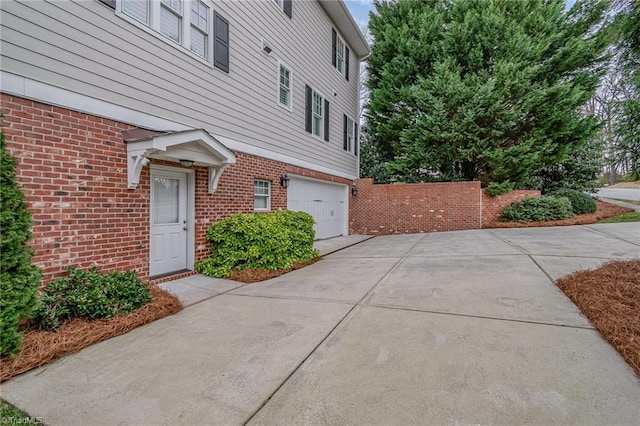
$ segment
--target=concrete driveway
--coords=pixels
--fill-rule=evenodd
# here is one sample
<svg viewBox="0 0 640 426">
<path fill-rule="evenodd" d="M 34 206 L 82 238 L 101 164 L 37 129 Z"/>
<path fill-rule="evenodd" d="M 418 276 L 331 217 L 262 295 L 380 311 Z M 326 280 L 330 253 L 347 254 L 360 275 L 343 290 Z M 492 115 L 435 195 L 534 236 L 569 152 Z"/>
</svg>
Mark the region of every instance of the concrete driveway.
<svg viewBox="0 0 640 426">
<path fill-rule="evenodd" d="M 596 267 L 610 259 L 640 258 L 640 231 L 637 223 L 530 229 L 501 229 L 377 237 L 332 254 L 316 264 L 269 281 L 248 285 L 196 277 L 193 282 L 211 293 L 177 314 L 97 345 L 3 384 L 2 397 L 51 425 L 236 424 L 595 424 L 639 424 L 640 415 L 640 380 L 613 349 L 555 286 L 551 280 L 575 270 Z"/>
</svg>

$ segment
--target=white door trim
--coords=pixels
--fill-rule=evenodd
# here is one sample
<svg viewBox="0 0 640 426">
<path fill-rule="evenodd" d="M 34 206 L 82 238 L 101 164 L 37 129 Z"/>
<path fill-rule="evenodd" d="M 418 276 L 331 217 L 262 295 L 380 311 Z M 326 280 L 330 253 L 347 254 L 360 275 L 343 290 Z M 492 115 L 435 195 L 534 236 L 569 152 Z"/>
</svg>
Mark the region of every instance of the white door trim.
<svg viewBox="0 0 640 426">
<path fill-rule="evenodd" d="M 187 174 L 187 238 L 186 245 L 187 249 L 186 258 L 186 268 L 193 271 L 195 262 L 195 170 L 185 168 L 151 164 L 150 169 L 152 170 L 180 172 Z M 149 204 L 149 208 L 151 209 L 151 204 Z M 150 247 L 150 240 L 149 242 L 149 249 Z"/>
</svg>

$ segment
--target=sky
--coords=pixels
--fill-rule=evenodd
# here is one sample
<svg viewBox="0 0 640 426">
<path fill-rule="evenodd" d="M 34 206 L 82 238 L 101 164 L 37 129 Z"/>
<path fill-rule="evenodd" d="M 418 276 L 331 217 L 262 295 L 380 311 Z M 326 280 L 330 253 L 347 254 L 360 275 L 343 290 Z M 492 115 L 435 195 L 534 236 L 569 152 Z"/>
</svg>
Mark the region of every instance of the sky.
<svg viewBox="0 0 640 426">
<path fill-rule="evenodd" d="M 351 14 L 359 27 L 365 26 L 368 24 L 369 16 L 368 17 L 369 11 L 374 11 L 375 9 L 373 4 L 373 0 L 344 0 Z M 577 1 L 575 0 L 567 0 L 567 10 Z"/>
</svg>

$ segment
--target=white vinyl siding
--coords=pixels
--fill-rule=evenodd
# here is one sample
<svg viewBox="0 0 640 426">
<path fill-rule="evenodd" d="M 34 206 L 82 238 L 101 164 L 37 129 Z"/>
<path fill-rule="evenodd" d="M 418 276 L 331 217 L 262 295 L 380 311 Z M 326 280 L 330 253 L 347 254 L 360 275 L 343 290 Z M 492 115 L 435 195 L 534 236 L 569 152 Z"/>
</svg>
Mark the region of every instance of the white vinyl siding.
<svg viewBox="0 0 640 426">
<path fill-rule="evenodd" d="M 254 211 L 269 211 L 270 209 L 271 181 L 262 180 L 254 180 Z"/>
<path fill-rule="evenodd" d="M 330 37 L 333 24 L 318 1 L 294 1 L 294 19 L 287 19 L 271 2 L 219 1 L 202 0 L 208 7 L 208 55 L 206 61 L 190 50 L 188 36 L 183 38 L 184 48 L 119 9 L 127 3 L 118 0 L 116 12 L 97 1 L 56 1 L 2 2 L 2 10 L 0 52 L 3 72 L 91 98 L 130 111 L 124 119 L 108 111 L 103 114 L 139 127 L 150 127 L 139 116 L 173 122 L 153 127 L 162 130 L 178 128 L 177 124 L 191 128 L 202 128 L 215 135 L 255 148 L 255 156 L 265 151 L 273 154 L 273 159 L 288 158 L 325 168 L 356 177 L 358 168 L 356 158 L 342 149 L 343 126 L 340 119 L 330 127 L 330 139 L 334 143 L 318 144 L 305 130 L 305 84 L 313 84 L 315 90 L 330 98 L 332 112 L 358 117 L 358 78 L 344 79 L 330 62 L 331 48 Z M 234 69 L 228 75 L 213 68 L 213 11 L 218 12 L 230 21 L 230 59 Z M 294 112 L 284 114 L 278 104 L 277 65 L 276 57 L 290 67 L 293 75 L 291 97 Z M 191 27 L 191 2 L 183 0 L 183 26 L 187 36 Z M 265 56 L 260 41 L 261 36 L 269 40 L 274 47 L 274 57 Z M 83 111 L 83 104 L 68 103 L 66 98 L 58 97 L 58 104 Z M 351 76 L 358 76 L 357 63 L 351 53 Z M 29 96 L 37 101 L 38 94 Z M 137 2 L 146 7 L 147 2 Z"/>
<path fill-rule="evenodd" d="M 191 4 L 190 29 L 190 50 L 201 57 L 207 59 L 209 32 L 209 7 L 199 0 L 192 0 Z"/>
<path fill-rule="evenodd" d="M 321 138 L 323 137 L 324 127 L 324 100 L 322 96 L 317 93 L 318 92 L 313 91 L 312 96 L 312 134 Z"/>
<path fill-rule="evenodd" d="M 279 63 L 278 84 L 278 103 L 282 106 L 290 110 L 292 106 L 292 75 L 291 71 L 288 67 L 281 63 Z"/>
</svg>

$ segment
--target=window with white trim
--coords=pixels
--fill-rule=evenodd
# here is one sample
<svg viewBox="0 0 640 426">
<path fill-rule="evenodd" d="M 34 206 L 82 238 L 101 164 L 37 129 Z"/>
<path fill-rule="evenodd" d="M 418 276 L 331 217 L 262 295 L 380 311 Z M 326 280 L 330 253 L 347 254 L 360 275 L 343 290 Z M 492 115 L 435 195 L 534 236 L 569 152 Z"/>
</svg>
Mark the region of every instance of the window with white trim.
<svg viewBox="0 0 640 426">
<path fill-rule="evenodd" d="M 355 121 L 348 117 L 346 119 L 346 135 L 345 150 L 353 154 L 356 141 L 356 126 Z"/>
<path fill-rule="evenodd" d="M 323 137 L 324 125 L 324 100 L 322 96 L 317 93 L 318 92 L 312 91 L 312 134 L 321 138 Z"/>
<path fill-rule="evenodd" d="M 182 21 L 183 10 L 182 9 L 182 0 L 162 0 L 160 4 L 161 5 L 160 12 L 160 32 L 172 40 L 179 44 L 181 43 Z"/>
<path fill-rule="evenodd" d="M 292 75 L 291 71 L 288 67 L 281 63 L 279 63 L 279 69 L 278 92 L 278 104 L 290 110 L 292 109 Z"/>
<path fill-rule="evenodd" d="M 345 71 L 345 44 L 343 40 L 338 36 L 336 39 L 336 68 L 342 75 Z"/>
<path fill-rule="evenodd" d="M 188 52 L 228 72 L 229 41 L 228 28 L 228 23 L 224 18 L 220 17 L 227 25 L 227 31 L 220 31 L 216 38 L 213 37 L 214 24 L 212 4 L 208 0 L 114 0 L 116 13 L 123 18 L 146 27 L 162 35 L 164 40 L 169 40 Z M 224 69 L 220 67 L 219 63 L 225 64 Z"/>
<path fill-rule="evenodd" d="M 254 211 L 269 211 L 270 209 L 271 182 L 264 180 L 254 180 Z"/>
<path fill-rule="evenodd" d="M 196 0 L 192 0 L 191 3 L 190 30 L 190 50 L 200 57 L 207 59 L 208 57 L 209 25 L 210 20 L 209 18 L 210 12 L 209 7 L 205 5 L 202 1 Z"/>
</svg>

